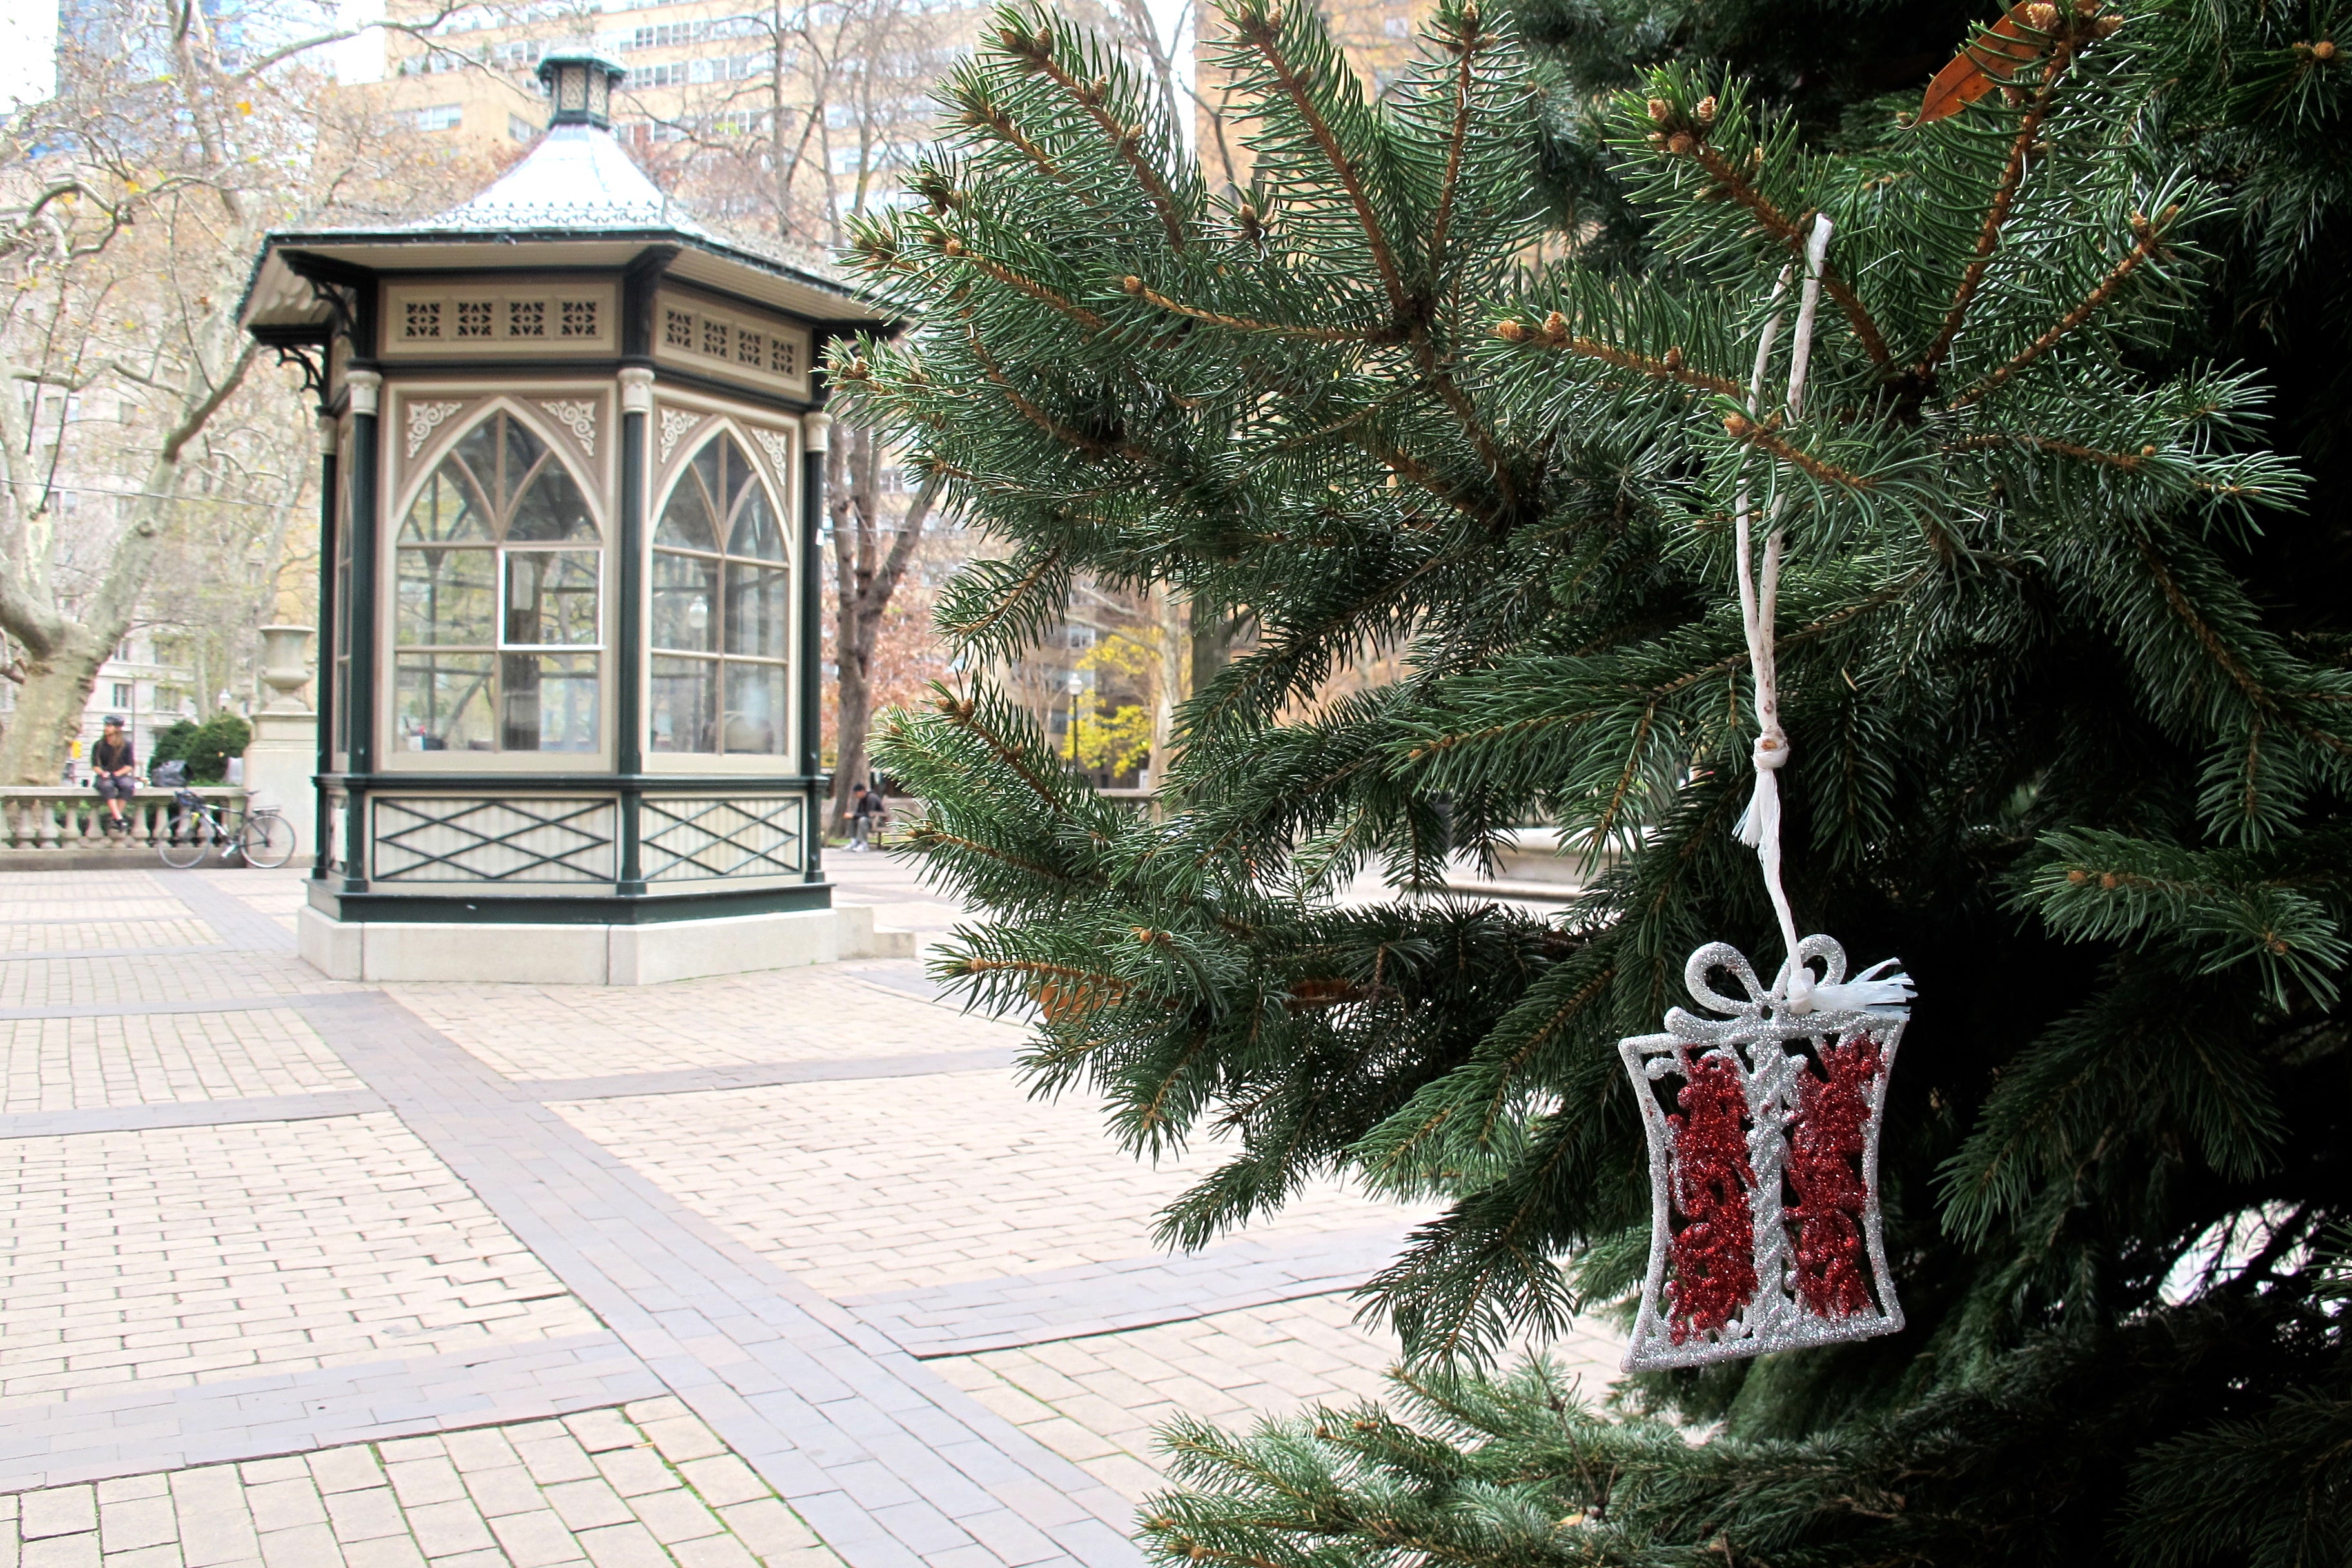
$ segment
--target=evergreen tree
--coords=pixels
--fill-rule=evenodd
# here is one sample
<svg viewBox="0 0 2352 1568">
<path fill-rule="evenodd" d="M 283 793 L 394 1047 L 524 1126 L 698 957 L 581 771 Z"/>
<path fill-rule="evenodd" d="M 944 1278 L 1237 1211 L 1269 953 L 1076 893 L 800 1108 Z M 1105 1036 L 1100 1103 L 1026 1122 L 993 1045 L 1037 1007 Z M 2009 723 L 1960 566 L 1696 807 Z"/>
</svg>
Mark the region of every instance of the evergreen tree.
<svg viewBox="0 0 2352 1568">
<path fill-rule="evenodd" d="M 1194 1426 L 1172 1434 L 1186 1489 L 1155 1502 L 1146 1536 L 1170 1561 L 1249 1563 L 2341 1563 L 2352 1545 L 2348 1048 L 2340 994 L 2352 900 L 2352 621 L 2323 565 L 2344 546 L 2323 474 L 2343 403 L 2288 409 L 2300 463 L 2270 437 L 2263 380 L 2211 351 L 2256 342 L 2248 300 L 2284 310 L 2341 287 L 2313 263 L 2340 219 L 2343 99 L 2326 13 L 2242 1 L 2019 8 L 1990 92 L 1935 125 L 1906 126 L 1889 103 L 1813 139 L 1728 72 L 1673 61 L 1609 105 L 1606 153 L 1647 247 L 1535 266 L 1537 88 L 1513 36 L 1474 0 L 1444 0 L 1422 68 L 1372 105 L 1304 5 L 1239 0 L 1229 59 L 1254 108 L 1255 188 L 1219 200 L 1116 58 L 1038 10 L 1006 11 L 946 90 L 955 133 L 907 210 L 860 230 L 856 258 L 921 331 L 835 351 L 830 374 L 1011 551 L 959 583 L 940 622 L 973 655 L 1013 654 L 1057 620 L 1073 572 L 1171 591 L 1255 623 L 1255 643 L 1187 705 L 1168 819 L 1139 822 L 1099 802 L 1013 704 L 979 684 L 889 722 L 882 763 L 931 805 L 912 852 L 988 911 L 943 965 L 983 1004 L 1036 1003 L 1035 1084 L 1102 1092 L 1139 1152 L 1215 1135 L 1232 1157 L 1164 1216 L 1168 1240 L 1198 1245 L 1331 1171 L 1448 1208 L 1367 1291 L 1413 1358 L 1393 1410 L 1323 1411 L 1240 1436 Z M 1790 880 L 1801 927 L 1905 963 L 1920 990 L 1886 1115 L 1887 1240 L 1911 1328 L 1879 1340 L 1635 1380 L 1626 1411 L 1592 1410 L 1540 1366 L 1482 1374 L 1482 1361 L 1636 1287 L 1649 1236 L 1643 1140 L 1615 1041 L 1655 1029 L 1700 942 L 1780 957 L 1752 855 L 1735 840 L 1754 731 L 1729 555 L 1738 491 L 1783 506 L 1791 547 L 1778 619 Z M 1432 895 L 1444 858 L 1538 816 L 1612 864 L 1563 919 Z M 1759 337 L 1818 212 L 1835 222 L 1802 418 L 1750 394 Z M 2297 392 L 2339 382 L 2341 317 L 2257 346 Z M 1320 688 L 1351 657 L 1402 647 L 1405 679 L 1340 700 Z M 1335 907 L 1332 889 L 1371 864 L 1400 891 L 1378 907 Z"/>
</svg>

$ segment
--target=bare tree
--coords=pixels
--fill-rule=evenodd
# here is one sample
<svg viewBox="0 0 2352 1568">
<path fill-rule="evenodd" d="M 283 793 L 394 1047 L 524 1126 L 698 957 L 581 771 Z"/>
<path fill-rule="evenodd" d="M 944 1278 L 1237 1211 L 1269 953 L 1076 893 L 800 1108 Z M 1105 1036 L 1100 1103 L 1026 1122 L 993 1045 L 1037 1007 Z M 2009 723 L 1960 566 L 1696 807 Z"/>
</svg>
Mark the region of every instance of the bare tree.
<svg viewBox="0 0 2352 1568">
<path fill-rule="evenodd" d="M 307 58 L 348 34 L 321 29 L 307 6 L 118 0 L 81 12 L 62 53 L 58 95 L 18 114 L 0 149 L 0 271 L 14 286 L 0 294 L 0 627 L 9 656 L 0 672 L 16 686 L 14 713 L 0 741 L 0 783 L 52 784 L 58 778 L 99 669 L 138 621 L 159 564 L 181 548 L 190 517 L 232 517 L 247 531 L 295 508 L 306 476 L 302 422 L 277 407 L 221 430 L 256 362 L 256 346 L 237 329 L 235 308 L 260 230 L 325 189 L 382 197 L 392 167 L 413 178 L 417 165 L 383 137 L 342 136 L 340 161 L 320 161 L 320 124 L 341 112 Z M 251 583 L 244 548 L 220 552 Z"/>
</svg>

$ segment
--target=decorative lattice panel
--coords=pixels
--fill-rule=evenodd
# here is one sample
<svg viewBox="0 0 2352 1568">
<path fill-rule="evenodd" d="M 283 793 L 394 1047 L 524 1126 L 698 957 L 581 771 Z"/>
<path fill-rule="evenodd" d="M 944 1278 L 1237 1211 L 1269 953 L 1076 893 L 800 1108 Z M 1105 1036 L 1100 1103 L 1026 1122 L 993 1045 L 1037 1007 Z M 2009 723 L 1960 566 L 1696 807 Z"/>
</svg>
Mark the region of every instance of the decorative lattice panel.
<svg viewBox="0 0 2352 1568">
<path fill-rule="evenodd" d="M 615 878 L 616 803 L 609 798 L 569 796 L 543 798 L 497 797 L 377 797 L 373 804 L 373 880 L 414 882 L 569 883 L 611 881 Z"/>
<path fill-rule="evenodd" d="M 804 869 L 803 798 L 795 796 L 746 798 L 644 797 L 640 808 L 640 862 L 647 882 L 797 875 Z"/>
</svg>

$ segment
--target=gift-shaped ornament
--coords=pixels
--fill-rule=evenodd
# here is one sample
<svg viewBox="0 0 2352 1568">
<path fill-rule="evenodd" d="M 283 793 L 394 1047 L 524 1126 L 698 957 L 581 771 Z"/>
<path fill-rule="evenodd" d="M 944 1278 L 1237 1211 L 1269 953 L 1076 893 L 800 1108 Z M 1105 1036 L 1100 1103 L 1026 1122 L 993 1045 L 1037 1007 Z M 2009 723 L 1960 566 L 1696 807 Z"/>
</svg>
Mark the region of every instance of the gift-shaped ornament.
<svg viewBox="0 0 2352 1568">
<path fill-rule="evenodd" d="M 1686 1366 L 1891 1332 L 1904 1326 L 1881 1238 L 1877 1159 L 1888 1076 L 1907 1016 L 1911 984 L 1887 962 L 1847 983 L 1843 948 L 1818 934 L 1802 940 L 1771 989 L 1762 987 L 1748 960 L 1729 944 L 1711 943 L 1691 955 L 1685 975 L 1691 996 L 1720 1019 L 1670 1010 L 1664 1034 L 1625 1038 L 1619 1047 L 1635 1085 L 1647 1135 L 1653 1194 L 1653 1235 L 1648 1268 L 1625 1370 Z M 1740 982 L 1745 997 L 1723 996 L 1712 984 L 1718 970 Z"/>
</svg>

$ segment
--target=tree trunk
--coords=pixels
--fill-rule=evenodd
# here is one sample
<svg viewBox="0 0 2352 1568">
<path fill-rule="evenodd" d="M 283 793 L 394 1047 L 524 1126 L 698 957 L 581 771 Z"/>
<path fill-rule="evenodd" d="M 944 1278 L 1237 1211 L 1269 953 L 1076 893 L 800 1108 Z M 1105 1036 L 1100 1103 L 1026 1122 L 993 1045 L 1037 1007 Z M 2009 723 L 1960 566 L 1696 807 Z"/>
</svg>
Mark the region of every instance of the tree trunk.
<svg viewBox="0 0 2352 1568">
<path fill-rule="evenodd" d="M 17 785 L 55 785 L 60 782 L 73 742 L 79 736 L 90 690 L 114 643 L 100 639 L 92 627 L 78 626 L 46 657 L 26 658 L 12 721 L 0 741 L 0 781 Z"/>
<path fill-rule="evenodd" d="M 937 492 L 937 478 L 927 479 L 886 548 L 879 495 L 880 445 L 869 432 L 838 426 L 827 465 L 836 572 L 837 752 L 827 831 L 836 836 L 846 832 L 855 787 L 866 779 L 868 733 L 872 719 L 872 660 L 884 613 L 915 552 Z"/>
</svg>

